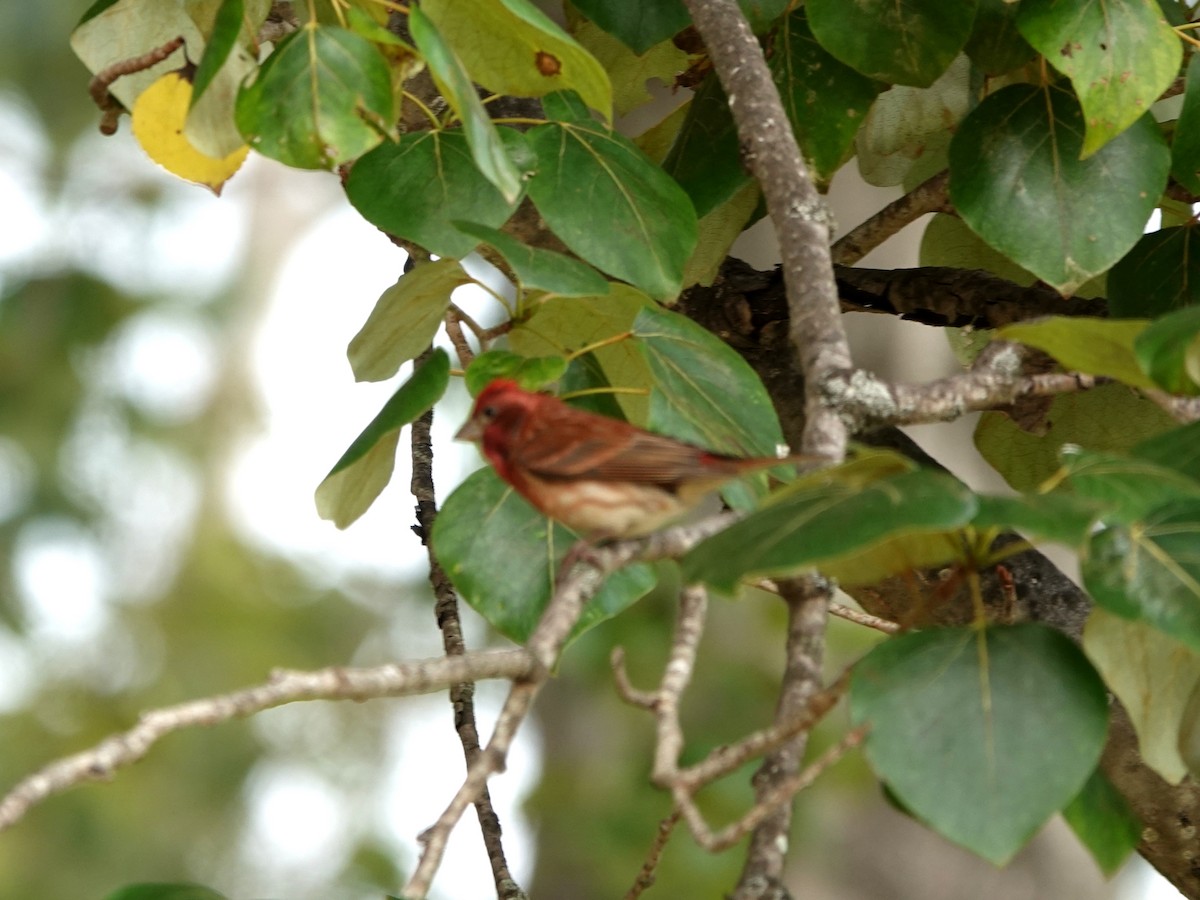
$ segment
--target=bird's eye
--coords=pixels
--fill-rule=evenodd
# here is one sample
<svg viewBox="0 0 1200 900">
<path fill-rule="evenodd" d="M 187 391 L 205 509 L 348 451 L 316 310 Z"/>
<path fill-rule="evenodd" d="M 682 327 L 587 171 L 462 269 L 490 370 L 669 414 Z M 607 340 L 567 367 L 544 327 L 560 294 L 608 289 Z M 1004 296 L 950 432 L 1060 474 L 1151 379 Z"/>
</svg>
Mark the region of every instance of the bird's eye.
<svg viewBox="0 0 1200 900">
<path fill-rule="evenodd" d="M 480 411 L 480 415 L 482 419 L 489 421 L 495 418 L 498 411 L 496 407 L 492 405 L 484 406 Z"/>
</svg>

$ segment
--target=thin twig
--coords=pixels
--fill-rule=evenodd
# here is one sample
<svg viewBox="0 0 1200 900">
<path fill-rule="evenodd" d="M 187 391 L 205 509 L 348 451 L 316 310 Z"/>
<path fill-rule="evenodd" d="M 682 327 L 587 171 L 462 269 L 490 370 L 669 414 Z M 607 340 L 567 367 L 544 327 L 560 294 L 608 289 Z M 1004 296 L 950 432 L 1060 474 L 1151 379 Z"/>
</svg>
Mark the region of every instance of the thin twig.
<svg viewBox="0 0 1200 900">
<path fill-rule="evenodd" d="M 463 317 L 460 310 L 452 305 L 445 314 L 444 319 L 447 334 L 459 358 L 460 365 L 464 370 L 468 367 L 476 355 L 467 340 L 462 328 Z"/>
<path fill-rule="evenodd" d="M 153 745 L 168 734 L 185 728 L 216 725 L 292 702 L 308 700 L 362 700 L 430 693 L 464 681 L 525 678 L 536 669 L 536 662 L 526 650 L 482 651 L 452 658 L 441 657 L 365 668 L 332 667 L 314 671 L 276 670 L 266 683 L 223 694 L 147 711 L 133 728 L 111 735 L 92 748 L 54 762 L 18 782 L 0 802 L 0 831 L 14 825 L 33 807 L 55 794 L 84 782 L 109 780 L 120 770 L 142 759 Z"/>
<path fill-rule="evenodd" d="M 899 624 L 838 603 L 830 603 L 829 608 L 830 614 L 861 625 L 872 628 L 887 634 L 896 634 L 902 629 Z"/>
<path fill-rule="evenodd" d="M 109 135 L 115 133 L 122 106 L 109 91 L 110 87 L 118 78 L 146 70 L 160 63 L 185 44 L 184 36 L 178 36 L 162 45 L 136 57 L 118 61 L 103 69 L 92 78 L 89 84 L 89 93 L 103 114 L 100 128 L 102 134 Z"/>
<path fill-rule="evenodd" d="M 829 214 L 813 183 L 796 142 L 757 38 L 734 0 L 684 0 L 728 98 L 745 161 L 762 186 L 765 200 L 779 241 L 790 316 L 790 337 L 798 352 L 806 390 L 806 422 L 800 451 L 839 460 L 844 456 L 848 432 L 836 409 L 830 404 L 824 386 L 830 377 L 853 367 L 842 319 L 829 250 Z"/>
<path fill-rule="evenodd" d="M 948 188 L 948 171 L 942 171 L 927 180 L 902 197 L 888 205 L 836 241 L 830 250 L 834 263 L 841 265 L 853 265 L 889 238 L 925 214 L 936 212 L 949 212 L 952 208 L 949 201 Z"/>
<path fill-rule="evenodd" d="M 677 809 L 659 823 L 654 840 L 640 871 L 633 885 L 625 895 L 623 900 L 637 900 L 643 892 L 654 884 L 656 871 L 663 851 L 671 836 L 681 814 Z"/>
<path fill-rule="evenodd" d="M 1186 424 L 1200 420 L 1200 397 L 1185 397 L 1173 395 L 1158 390 L 1148 389 L 1141 392 L 1179 422 Z"/>
<path fill-rule="evenodd" d="M 429 540 L 437 514 L 436 496 L 432 470 L 433 454 L 431 435 L 433 411 L 429 410 L 413 423 L 411 439 L 412 470 L 411 491 L 416 501 L 417 530 L 427 548 L 430 570 L 429 578 L 436 598 L 435 614 L 447 657 L 461 657 L 466 653 L 455 591 L 434 553 Z M 503 846 L 501 824 L 492 802 L 488 788 L 484 785 L 474 803 L 498 896 L 502 900 L 526 900 L 527 896 L 512 876 Z M 462 746 L 467 767 L 473 764 L 481 752 L 474 707 L 475 684 L 468 681 L 451 685 L 449 697 L 454 716 L 454 725 Z"/>
</svg>

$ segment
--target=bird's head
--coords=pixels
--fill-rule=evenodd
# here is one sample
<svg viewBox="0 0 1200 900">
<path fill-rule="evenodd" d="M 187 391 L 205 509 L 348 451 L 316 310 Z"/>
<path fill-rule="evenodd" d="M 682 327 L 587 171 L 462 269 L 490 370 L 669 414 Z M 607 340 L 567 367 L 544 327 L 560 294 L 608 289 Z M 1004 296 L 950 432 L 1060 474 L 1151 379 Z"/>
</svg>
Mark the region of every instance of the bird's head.
<svg viewBox="0 0 1200 900">
<path fill-rule="evenodd" d="M 458 440 L 484 441 L 485 451 L 501 444 L 504 436 L 512 433 L 537 406 L 541 395 L 524 390 L 514 381 L 507 379 L 494 379 L 477 396 L 470 418 L 455 436 Z"/>
</svg>

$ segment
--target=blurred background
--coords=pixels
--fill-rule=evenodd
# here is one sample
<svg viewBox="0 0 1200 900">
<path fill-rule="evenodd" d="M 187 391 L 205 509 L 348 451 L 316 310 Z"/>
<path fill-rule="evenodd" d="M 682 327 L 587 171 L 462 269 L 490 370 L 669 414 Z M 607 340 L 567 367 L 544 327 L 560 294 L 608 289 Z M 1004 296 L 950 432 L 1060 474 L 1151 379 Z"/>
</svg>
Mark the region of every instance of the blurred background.
<svg viewBox="0 0 1200 900">
<path fill-rule="evenodd" d="M 348 207 L 334 175 L 296 172 L 253 157 L 219 197 L 162 173 L 136 146 L 125 118 L 117 135 L 104 139 L 86 89 L 90 75 L 69 50 L 67 38 L 88 3 L 0 4 L 0 791 L 38 767 L 135 723 L 139 711 L 261 682 L 271 669 L 370 664 L 440 654 L 422 548 L 415 536 L 404 442 L 391 487 L 365 517 L 344 533 L 316 518 L 312 490 L 395 387 L 354 384 L 344 351 L 381 292 L 401 274 L 404 255 Z M 53 798 L 0 838 L 0 897 L 96 898 L 136 881 L 198 881 L 238 898 L 357 900 L 396 892 L 416 857 L 416 835 L 437 817 L 462 776 L 461 752 L 444 695 L 364 704 L 300 703 L 240 722 L 172 735 L 112 784 L 85 786 Z M 659 672 L 673 615 L 673 597 L 663 590 L 575 644 L 493 788 L 514 873 L 536 898 L 613 898 L 628 890 L 669 803 L 647 784 L 653 733 L 647 716 L 618 702 L 606 664 L 612 646 L 625 645 L 634 680 L 647 685 Z M 844 761 L 797 802 L 793 882 L 796 896 L 850 900 L 886 898 L 1171 898 L 1138 861 L 1108 884 L 1060 821 L 1054 823 L 1008 868 L 999 872 L 929 833 L 889 807 L 858 757 Z M 692 759 L 769 719 L 781 664 L 782 612 L 766 597 L 716 602 L 686 714 Z M 855 349 L 868 367 L 922 381 L 955 366 L 939 332 L 886 319 L 854 316 Z M 741 855 L 707 856 L 681 832 L 667 848 L 653 897 L 718 897 L 734 883 Z M 442 900 L 487 897 L 493 890 L 473 815 L 457 831 L 433 895 Z M 474 452 L 449 441 L 467 402 L 456 385 L 453 402 L 434 424 L 440 498 L 478 461 Z M 919 430 L 919 438 L 977 487 L 996 487 L 981 464 L 955 449 L 969 443 L 970 422 Z M 844 173 L 835 185 L 835 216 L 846 229 L 892 198 Z M 704 807 L 714 819 L 733 816 L 750 801 L 749 771 L 708 791 Z M 835 671 L 875 640 L 858 627 L 834 622 L 829 666 Z M 761 227 L 739 244 L 737 253 L 763 268 L 776 261 L 770 237 Z M 876 252 L 865 265 L 914 264 L 916 238 L 907 236 Z M 488 732 L 504 686 L 484 683 L 477 692 L 481 731 Z M 469 647 L 503 643 L 463 609 Z M 836 713 L 820 746 L 846 725 Z M 487 300 L 461 299 L 485 318 Z"/>
</svg>

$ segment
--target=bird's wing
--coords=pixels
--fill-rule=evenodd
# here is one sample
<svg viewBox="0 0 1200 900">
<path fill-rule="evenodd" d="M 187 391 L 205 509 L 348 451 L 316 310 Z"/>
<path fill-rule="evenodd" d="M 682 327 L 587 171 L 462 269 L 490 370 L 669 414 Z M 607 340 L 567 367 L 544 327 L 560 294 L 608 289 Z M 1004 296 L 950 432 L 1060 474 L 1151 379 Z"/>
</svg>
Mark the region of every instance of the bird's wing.
<svg viewBox="0 0 1200 900">
<path fill-rule="evenodd" d="M 714 475 L 712 463 L 722 458 L 701 449 L 635 427 L 619 420 L 606 420 L 600 430 L 592 414 L 569 415 L 572 410 L 564 410 L 561 414 L 546 417 L 538 423 L 537 431 L 527 435 L 514 462 L 542 478 L 581 478 L 673 486 L 681 480 Z"/>
</svg>

